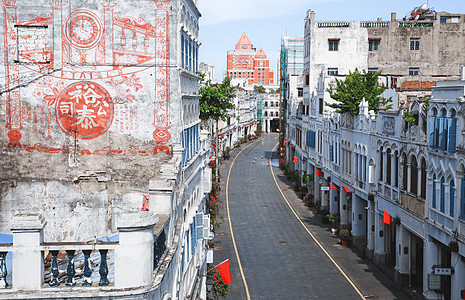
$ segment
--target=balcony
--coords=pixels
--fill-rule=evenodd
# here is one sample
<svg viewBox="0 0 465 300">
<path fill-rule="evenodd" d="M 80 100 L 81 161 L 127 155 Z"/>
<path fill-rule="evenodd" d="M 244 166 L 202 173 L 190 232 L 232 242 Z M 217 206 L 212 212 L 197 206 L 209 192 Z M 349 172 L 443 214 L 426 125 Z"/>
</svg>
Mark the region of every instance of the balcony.
<svg viewBox="0 0 465 300">
<path fill-rule="evenodd" d="M 420 199 L 417 197 L 413 195 L 405 193 L 406 192 L 401 192 L 401 199 L 400 201 L 401 205 L 421 216 L 426 218 L 425 213 L 425 201 Z"/>
<path fill-rule="evenodd" d="M 43 229 L 47 223 L 40 214 L 14 215 L 12 225 L 13 243 L 0 243 L 0 298 L 71 298 L 90 297 L 95 294 L 104 297 L 115 298 L 144 293 L 151 293 L 158 287 L 168 269 L 174 254 L 171 250 L 167 251 L 164 231 L 164 227 L 169 224 L 167 216 L 155 217 L 151 212 L 127 212 L 115 222 L 119 233 L 117 237 L 84 242 L 43 242 Z M 7 258 L 8 253 L 13 258 L 7 268 Z M 172 247 L 177 248 L 177 243 Z"/>
</svg>

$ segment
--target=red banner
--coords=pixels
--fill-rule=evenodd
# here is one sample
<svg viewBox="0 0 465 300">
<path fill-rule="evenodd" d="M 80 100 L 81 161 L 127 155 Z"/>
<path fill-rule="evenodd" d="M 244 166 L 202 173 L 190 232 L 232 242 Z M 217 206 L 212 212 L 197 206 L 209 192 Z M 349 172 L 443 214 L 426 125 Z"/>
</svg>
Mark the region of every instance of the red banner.
<svg viewBox="0 0 465 300">
<path fill-rule="evenodd" d="M 386 224 L 391 225 L 392 216 L 384 210 L 383 219 L 383 221 L 382 222 Z"/>
<path fill-rule="evenodd" d="M 225 284 L 227 284 L 231 282 L 231 275 L 230 270 L 229 259 L 228 259 L 223 262 L 217 265 L 216 267 L 220 274 Z"/>
<path fill-rule="evenodd" d="M 298 163 L 298 159 L 295 157 L 294 156 L 293 161 L 294 163 Z"/>
<path fill-rule="evenodd" d="M 323 174 L 316 169 L 315 170 L 315 174 L 316 172 L 317 176 L 323 176 Z"/>
<path fill-rule="evenodd" d="M 342 186 L 346 192 L 347 193 L 351 193 L 350 189 L 346 188 L 348 187 Z"/>
</svg>

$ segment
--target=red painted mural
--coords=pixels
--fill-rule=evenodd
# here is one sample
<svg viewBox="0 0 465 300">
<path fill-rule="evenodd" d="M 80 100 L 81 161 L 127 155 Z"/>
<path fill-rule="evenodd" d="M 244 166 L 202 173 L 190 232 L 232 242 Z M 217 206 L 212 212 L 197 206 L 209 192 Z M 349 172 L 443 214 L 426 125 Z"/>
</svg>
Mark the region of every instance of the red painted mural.
<svg viewBox="0 0 465 300">
<path fill-rule="evenodd" d="M 92 140 L 104 135 L 109 131 L 120 133 L 141 133 L 141 127 L 153 126 L 152 137 L 158 145 L 151 150 L 105 148 L 101 149 L 73 151 L 83 155 L 142 155 L 155 154 L 161 150 L 170 153 L 167 145 L 171 138 L 170 103 L 170 65 L 169 9 L 171 0 L 153 2 L 152 23 L 141 17 L 123 16 L 116 12 L 119 2 L 111 0 L 102 0 L 100 9 L 82 7 L 71 12 L 62 0 L 51 0 L 49 12 L 43 10 L 42 15 L 19 14 L 29 19 L 18 20 L 17 11 L 22 9 L 18 0 L 3 0 L 3 17 L 6 96 L 6 126 L 9 130 L 9 147 L 17 147 L 30 152 L 67 153 L 71 150 L 64 146 L 54 145 L 53 134 L 55 127 L 60 128 L 62 133 L 84 140 Z M 142 124 L 140 116 L 145 112 L 138 99 L 146 99 L 147 95 L 153 96 L 153 124 Z M 25 85 L 21 80 L 20 73 L 35 73 L 38 79 Z M 37 137 L 41 141 L 29 147 L 20 141 L 25 135 Z M 152 78 L 152 82 L 143 79 Z"/>
</svg>

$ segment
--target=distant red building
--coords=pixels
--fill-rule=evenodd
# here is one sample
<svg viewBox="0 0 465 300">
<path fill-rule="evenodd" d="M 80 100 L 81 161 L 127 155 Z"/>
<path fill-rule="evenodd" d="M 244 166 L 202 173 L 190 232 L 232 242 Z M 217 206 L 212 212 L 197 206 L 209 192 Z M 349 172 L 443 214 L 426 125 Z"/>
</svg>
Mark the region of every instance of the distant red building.
<svg viewBox="0 0 465 300">
<path fill-rule="evenodd" d="M 237 78 L 245 78 L 248 80 L 248 84 L 260 84 L 264 85 L 273 84 L 273 72 L 270 73 L 269 60 L 261 47 L 257 52 L 247 36 L 244 32 L 236 45 L 235 50 L 229 50 L 227 56 L 227 69 L 226 73 L 228 77 Z"/>
</svg>

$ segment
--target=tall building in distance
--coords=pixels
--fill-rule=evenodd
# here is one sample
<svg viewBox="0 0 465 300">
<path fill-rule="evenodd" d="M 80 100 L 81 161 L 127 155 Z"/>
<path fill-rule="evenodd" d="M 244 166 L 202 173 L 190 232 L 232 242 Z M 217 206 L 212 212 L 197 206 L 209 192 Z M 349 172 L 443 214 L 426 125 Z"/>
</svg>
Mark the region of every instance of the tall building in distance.
<svg viewBox="0 0 465 300">
<path fill-rule="evenodd" d="M 270 71 L 269 60 L 261 47 L 258 51 L 253 46 L 253 45 L 245 33 L 244 32 L 236 45 L 234 50 L 229 50 L 227 54 L 227 65 L 226 76 L 246 80 L 248 85 L 257 84 L 268 85 L 273 83 L 273 72 Z"/>
<path fill-rule="evenodd" d="M 303 76 L 304 70 L 304 38 L 291 38 L 286 36 L 282 38 L 281 44 L 279 72 L 280 93 L 281 105 L 281 124 L 280 128 L 281 132 L 284 132 L 286 120 L 286 112 L 289 86 L 290 76 Z M 298 80 L 293 82 L 299 82 Z"/>
</svg>

